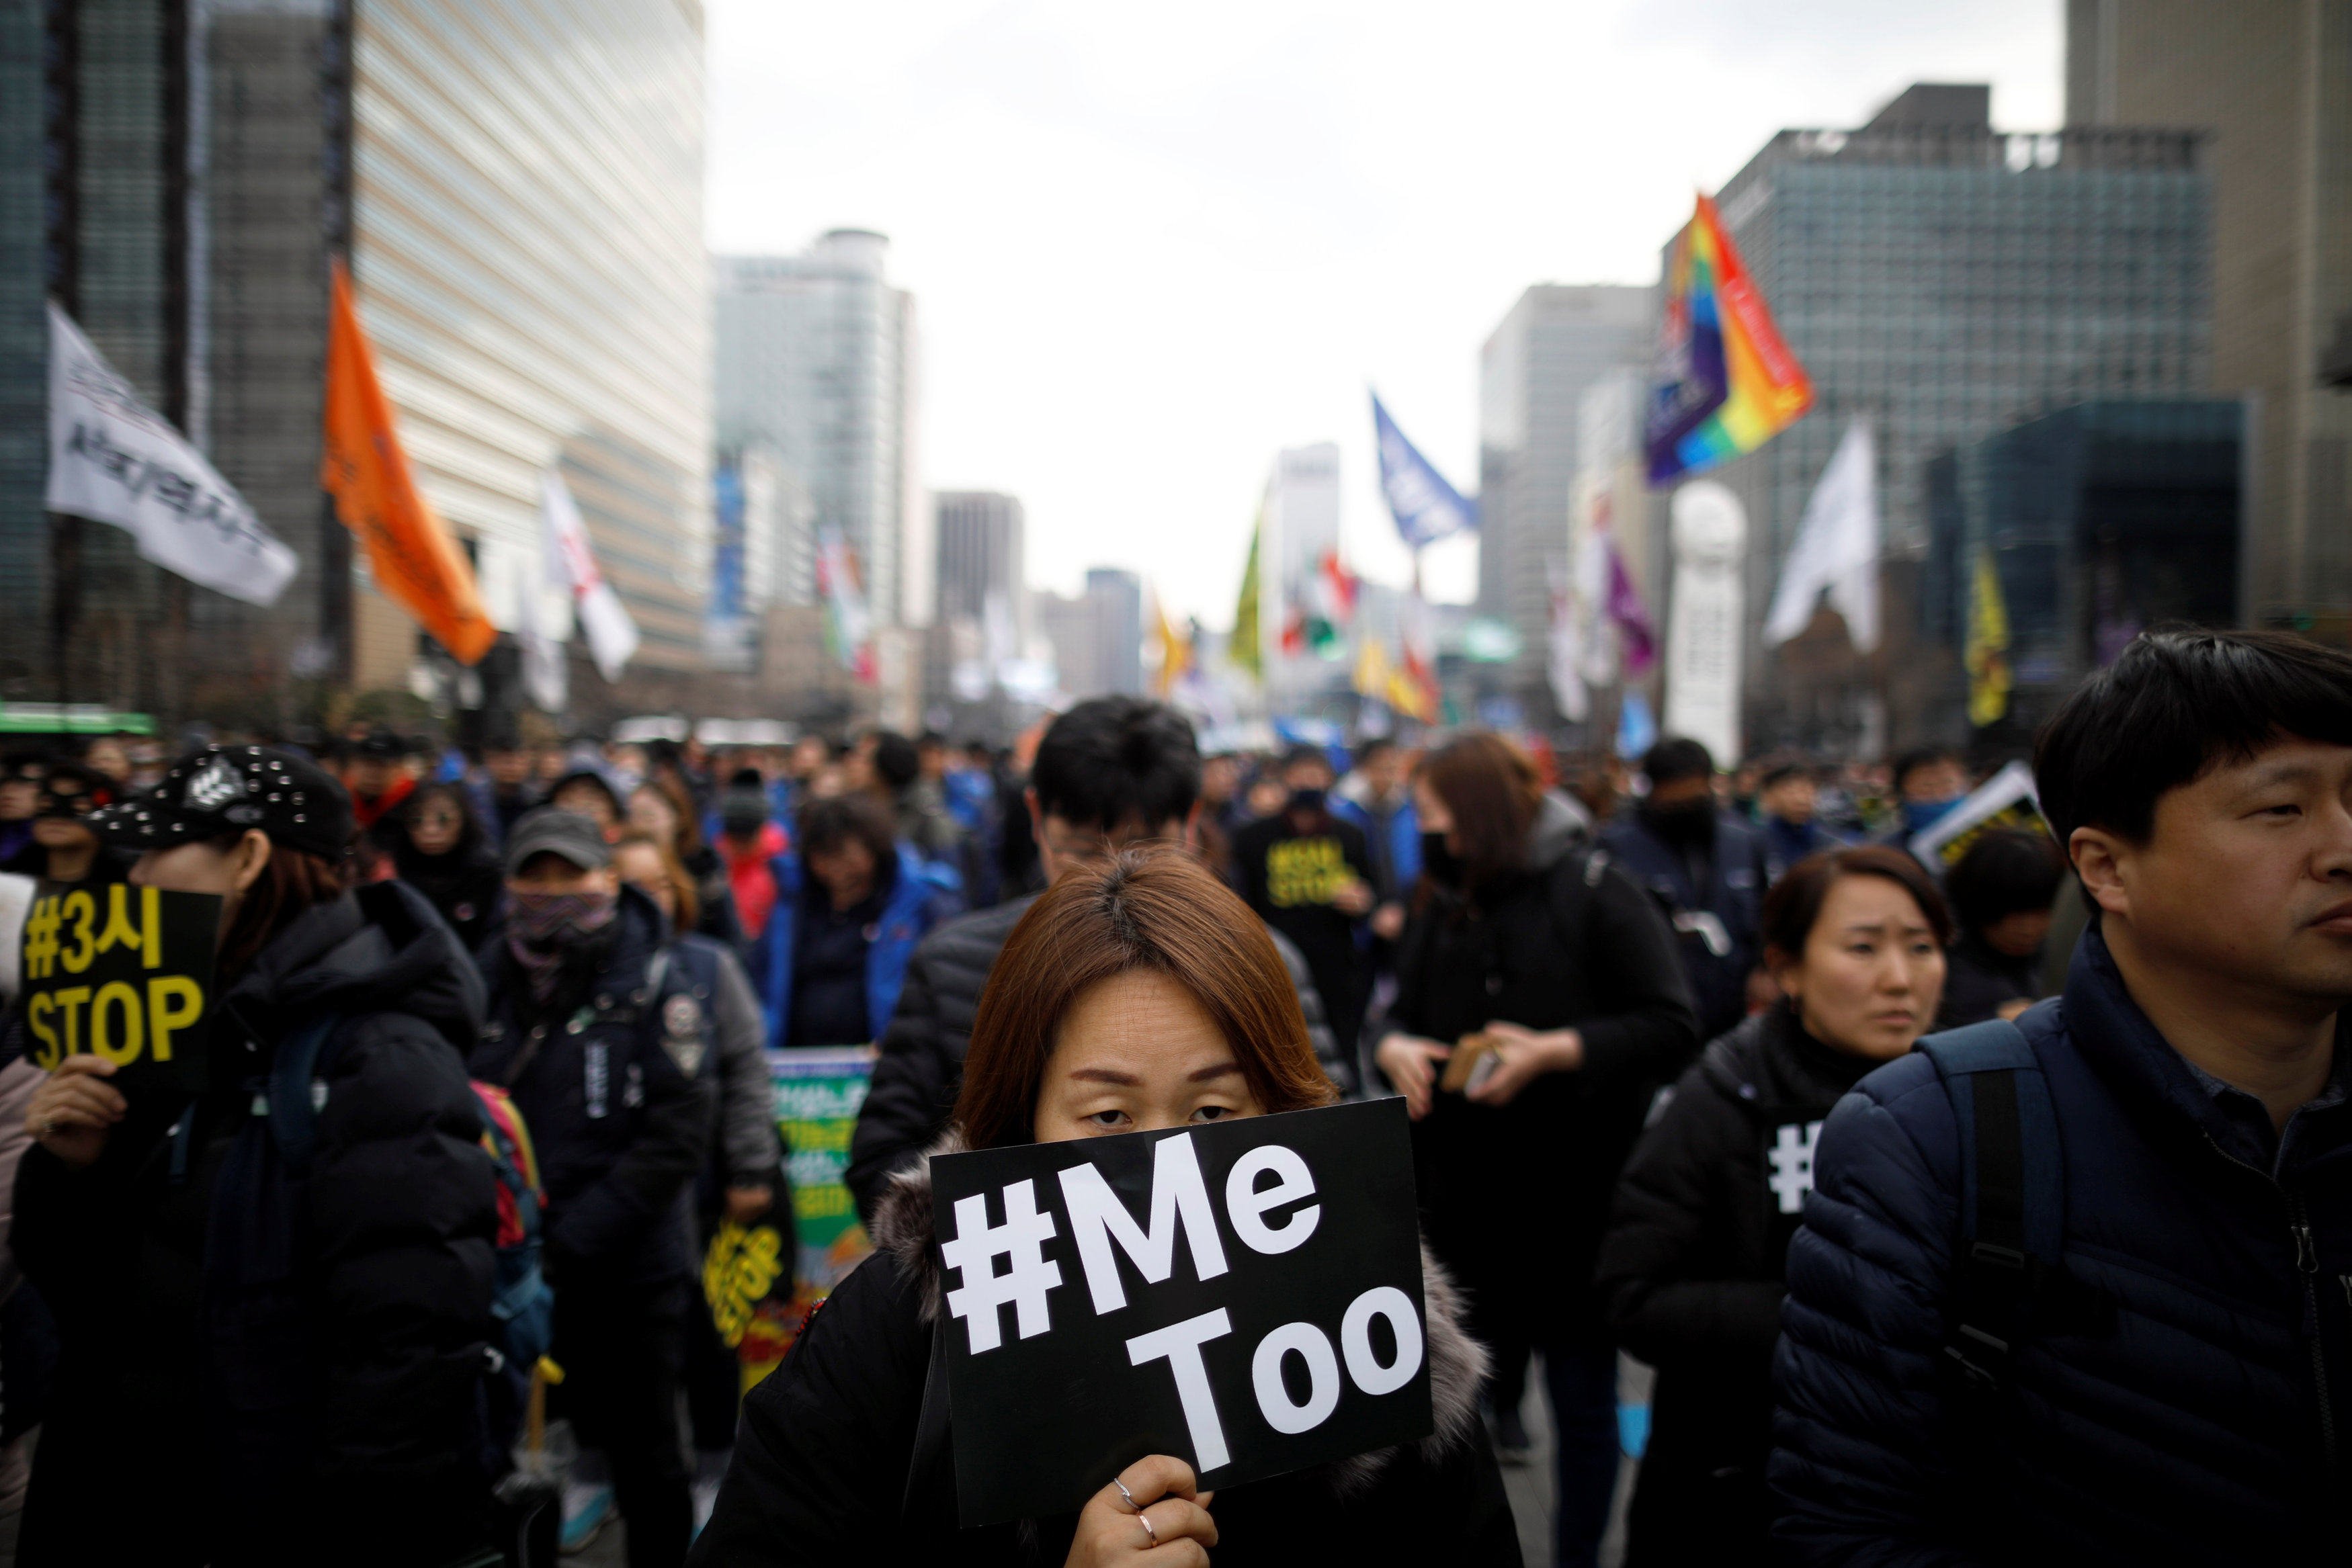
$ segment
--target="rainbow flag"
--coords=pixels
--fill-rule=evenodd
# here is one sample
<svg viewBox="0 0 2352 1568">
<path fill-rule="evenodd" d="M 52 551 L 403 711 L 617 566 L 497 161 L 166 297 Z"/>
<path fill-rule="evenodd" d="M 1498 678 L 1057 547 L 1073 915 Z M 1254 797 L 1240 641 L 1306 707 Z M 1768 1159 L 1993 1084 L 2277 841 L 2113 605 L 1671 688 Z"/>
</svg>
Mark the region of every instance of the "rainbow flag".
<svg viewBox="0 0 2352 1568">
<path fill-rule="evenodd" d="M 1759 447 L 1807 412 L 1813 397 L 1809 378 L 1783 340 L 1708 197 L 1700 194 L 1694 216 L 1676 239 L 1668 268 L 1664 318 L 1657 369 L 1644 425 L 1650 483 L 1658 487 Z"/>
</svg>

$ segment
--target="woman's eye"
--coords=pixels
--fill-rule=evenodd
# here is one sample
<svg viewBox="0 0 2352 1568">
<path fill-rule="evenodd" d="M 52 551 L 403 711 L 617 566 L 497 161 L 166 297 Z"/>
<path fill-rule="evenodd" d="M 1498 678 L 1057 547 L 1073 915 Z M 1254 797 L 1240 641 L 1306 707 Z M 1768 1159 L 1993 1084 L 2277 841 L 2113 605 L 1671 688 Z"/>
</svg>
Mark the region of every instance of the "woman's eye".
<svg viewBox="0 0 2352 1568">
<path fill-rule="evenodd" d="M 1086 1119 L 1097 1125 L 1108 1128 L 1116 1126 L 1125 1120 L 1125 1113 L 1118 1110 L 1107 1110 L 1092 1113 Z"/>
<path fill-rule="evenodd" d="M 1230 1108 L 1219 1105 L 1205 1105 L 1196 1109 L 1193 1114 L 1194 1119 L 1204 1121 L 1215 1121 L 1231 1114 Z"/>
</svg>

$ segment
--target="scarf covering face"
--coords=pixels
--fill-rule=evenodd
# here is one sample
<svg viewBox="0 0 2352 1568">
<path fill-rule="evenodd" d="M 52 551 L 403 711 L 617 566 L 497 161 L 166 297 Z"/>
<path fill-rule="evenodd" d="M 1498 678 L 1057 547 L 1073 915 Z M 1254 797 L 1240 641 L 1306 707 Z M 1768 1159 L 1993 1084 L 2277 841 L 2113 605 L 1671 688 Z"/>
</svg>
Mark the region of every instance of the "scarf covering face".
<svg viewBox="0 0 2352 1568">
<path fill-rule="evenodd" d="M 509 886 L 506 941 L 509 953 L 528 977 L 535 998 L 543 1003 L 552 995 L 567 954 L 593 938 L 611 925 L 617 910 L 617 893 L 599 892 L 567 894 L 521 893 Z"/>
</svg>

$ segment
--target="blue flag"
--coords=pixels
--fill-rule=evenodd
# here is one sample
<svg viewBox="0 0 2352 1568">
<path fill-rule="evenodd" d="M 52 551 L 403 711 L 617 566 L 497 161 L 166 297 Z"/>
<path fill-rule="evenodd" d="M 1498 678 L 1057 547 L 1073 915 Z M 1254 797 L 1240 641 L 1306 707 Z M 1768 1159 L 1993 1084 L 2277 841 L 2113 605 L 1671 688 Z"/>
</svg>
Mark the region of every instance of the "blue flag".
<svg viewBox="0 0 2352 1568">
<path fill-rule="evenodd" d="M 1458 533 L 1476 531 L 1478 525 L 1476 503 L 1465 499 L 1403 435 L 1374 393 L 1372 400 L 1382 490 L 1404 543 L 1416 549 Z"/>
</svg>

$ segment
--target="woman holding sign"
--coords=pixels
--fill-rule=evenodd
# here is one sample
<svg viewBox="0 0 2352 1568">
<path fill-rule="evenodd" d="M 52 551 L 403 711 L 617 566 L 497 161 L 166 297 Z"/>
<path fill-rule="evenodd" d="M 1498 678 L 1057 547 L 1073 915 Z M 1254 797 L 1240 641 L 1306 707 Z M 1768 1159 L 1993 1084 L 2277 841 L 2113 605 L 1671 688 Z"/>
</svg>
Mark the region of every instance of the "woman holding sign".
<svg viewBox="0 0 2352 1568">
<path fill-rule="evenodd" d="M 1485 1357 L 1461 1330 L 1457 1298 L 1441 1272 L 1424 1263 L 1425 1341 L 1434 1436 L 1213 1493 L 1200 1490 L 1185 1460 L 1164 1453 L 1136 1460 L 1076 1512 L 962 1531 L 944 1386 L 933 1382 L 935 1340 L 950 1322 L 928 1170 L 899 1175 L 877 1213 L 877 1250 L 833 1293 L 781 1368 L 749 1396 L 735 1463 L 693 1561 L 717 1565 L 869 1563 L 1127 1564 L 1220 1564 L 1380 1562 L 1519 1563 L 1517 1534 L 1475 1404 Z M 1328 1104 L 1337 1095 L 1317 1063 L 1285 964 L 1246 904 L 1188 854 L 1133 852 L 1067 870 L 1025 915 L 997 959 L 974 1026 L 950 1148 L 1005 1148 L 1213 1124 Z"/>
<path fill-rule="evenodd" d="M 153 971 L 141 987 L 118 979 L 81 1009 L 83 1051 L 67 1056 L 36 1093 L 25 1119 L 36 1141 L 17 1176 L 12 1246 L 59 1323 L 62 1362 L 34 1468 L 20 1546 L 23 1562 L 187 1565 L 300 1562 L 408 1564 L 465 1562 L 489 1543 L 487 1436 L 480 1416 L 499 1196 L 463 1055 L 481 1022 L 482 981 L 423 896 L 397 882 L 348 889 L 351 802 L 341 786 L 304 758 L 258 747 L 211 747 L 183 758 L 154 790 L 88 819 L 105 841 L 137 855 L 128 898 L 109 901 L 81 970 L 126 960 Z M 40 968 L 74 969 L 78 934 L 44 929 Z M 142 1008 L 141 992 L 189 1004 Z"/>
<path fill-rule="evenodd" d="M 1791 867 L 1768 894 L 1761 914 L 1767 961 L 1782 999 L 1714 1041 L 1675 1085 L 1673 1097 L 1630 1159 L 1618 1191 L 1596 1278 L 1625 1348 L 1658 1369 L 1653 1431 L 1630 1514 L 1629 1564 L 1766 1562 L 1770 1506 L 1763 1472 L 1771 1444 L 1773 1348 L 1780 1335 L 1784 1259 L 1811 1184 L 1811 1148 L 1831 1109 L 1870 1070 L 1907 1052 L 1936 1018 L 1952 924 L 1923 866 L 1904 850 L 1872 845 L 1818 853 Z"/>
</svg>

